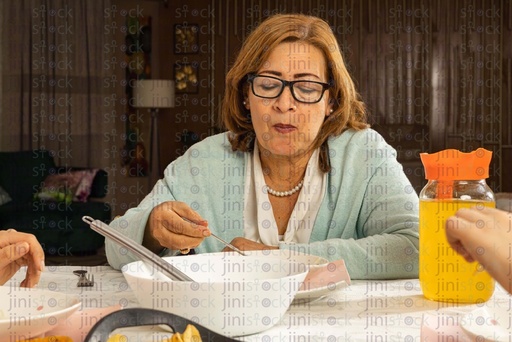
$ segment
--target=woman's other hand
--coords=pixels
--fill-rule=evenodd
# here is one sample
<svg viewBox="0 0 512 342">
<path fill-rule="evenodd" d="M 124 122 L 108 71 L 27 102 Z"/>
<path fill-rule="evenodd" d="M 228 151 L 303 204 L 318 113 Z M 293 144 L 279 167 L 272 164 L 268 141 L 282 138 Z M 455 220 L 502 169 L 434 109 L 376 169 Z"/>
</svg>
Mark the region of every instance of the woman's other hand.
<svg viewBox="0 0 512 342">
<path fill-rule="evenodd" d="M 271 246 L 260 243 L 241 237 L 235 237 L 231 242 L 232 245 L 236 247 L 242 251 L 258 250 L 262 250 L 279 249 L 279 248 L 275 246 Z M 223 248 L 223 252 L 227 252 L 232 251 L 232 249 L 228 247 Z"/>
</svg>

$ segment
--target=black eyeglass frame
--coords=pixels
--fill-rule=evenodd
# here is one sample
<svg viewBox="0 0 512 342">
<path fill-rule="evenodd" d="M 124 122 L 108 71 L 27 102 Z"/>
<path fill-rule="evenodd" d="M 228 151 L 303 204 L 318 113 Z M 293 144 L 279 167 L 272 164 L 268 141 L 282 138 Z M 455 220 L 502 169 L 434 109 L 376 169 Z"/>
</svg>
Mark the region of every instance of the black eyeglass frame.
<svg viewBox="0 0 512 342">
<path fill-rule="evenodd" d="M 267 75 L 249 74 L 247 77 L 247 82 L 251 83 L 251 90 L 254 95 L 261 98 L 269 99 L 273 99 L 277 98 L 281 95 L 285 88 L 285 86 L 289 88 L 292 95 L 295 100 L 301 103 L 311 104 L 318 103 L 322 99 L 324 94 L 326 90 L 330 89 L 332 87 L 332 83 L 327 83 L 315 81 L 307 80 L 302 80 L 288 81 L 272 76 Z M 293 87 L 295 83 L 299 83 L 300 82 L 306 82 L 318 84 L 322 86 L 322 91 L 320 96 L 317 101 L 309 102 L 303 101 L 297 98 L 294 91 Z M 282 85 L 281 89 L 277 95 L 270 97 L 265 96 L 257 95 L 254 90 L 254 85 L 253 80 L 258 77 L 271 78 L 280 81 Z"/>
</svg>

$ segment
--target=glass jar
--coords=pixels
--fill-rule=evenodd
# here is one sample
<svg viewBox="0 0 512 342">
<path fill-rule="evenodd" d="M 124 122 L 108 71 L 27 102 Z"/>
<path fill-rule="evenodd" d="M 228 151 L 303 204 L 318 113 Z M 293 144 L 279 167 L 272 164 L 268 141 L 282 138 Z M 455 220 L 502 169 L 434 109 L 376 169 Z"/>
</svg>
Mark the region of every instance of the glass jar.
<svg viewBox="0 0 512 342">
<path fill-rule="evenodd" d="M 451 149 L 432 154 L 422 153 L 420 157 L 425 168 L 425 175 L 428 181 L 420 193 L 419 254 L 419 278 L 422 291 L 425 297 L 432 300 L 456 303 L 481 303 L 487 301 L 492 295 L 494 291 L 494 281 L 478 262 L 469 263 L 448 244 L 445 232 L 445 223 L 447 218 L 455 214 L 460 208 L 479 207 L 495 207 L 495 198 L 493 192 L 486 183 L 492 152 L 481 148 L 469 153 L 465 153 Z"/>
</svg>

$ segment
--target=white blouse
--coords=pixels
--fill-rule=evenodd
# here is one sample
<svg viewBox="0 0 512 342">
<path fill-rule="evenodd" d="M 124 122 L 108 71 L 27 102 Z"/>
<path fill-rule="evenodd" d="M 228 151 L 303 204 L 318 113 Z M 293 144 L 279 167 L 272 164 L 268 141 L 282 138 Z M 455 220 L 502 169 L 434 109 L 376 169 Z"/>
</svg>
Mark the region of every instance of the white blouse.
<svg viewBox="0 0 512 342">
<path fill-rule="evenodd" d="M 308 163 L 304 179 L 304 183 L 292 212 L 284 235 L 279 235 L 277 226 L 267 191 L 262 169 L 257 143 L 255 143 L 253 157 L 247 159 L 246 166 L 244 208 L 244 238 L 272 246 L 278 246 L 279 242 L 292 243 L 308 243 L 322 200 L 325 194 L 327 181 L 327 173 L 322 172 L 318 167 L 319 150 L 314 151 Z"/>
</svg>

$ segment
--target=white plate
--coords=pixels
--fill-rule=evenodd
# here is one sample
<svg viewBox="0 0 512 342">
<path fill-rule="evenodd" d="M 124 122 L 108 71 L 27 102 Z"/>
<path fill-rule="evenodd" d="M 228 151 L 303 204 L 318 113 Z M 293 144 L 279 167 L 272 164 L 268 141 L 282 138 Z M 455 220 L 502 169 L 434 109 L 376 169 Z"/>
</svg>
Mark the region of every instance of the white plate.
<svg viewBox="0 0 512 342">
<path fill-rule="evenodd" d="M 0 286 L 0 341 L 11 340 L 22 340 L 38 336 L 52 329 L 69 315 L 80 307 L 81 303 L 76 295 L 69 295 L 62 293 L 47 290 L 23 288 L 15 286 Z"/>
<path fill-rule="evenodd" d="M 464 331 L 479 341 L 510 341 L 512 338 L 512 312 L 509 307 L 499 308 L 480 307 L 463 316 L 460 325 Z"/>
<path fill-rule="evenodd" d="M 310 268 L 311 272 L 315 270 L 320 271 L 320 268 L 329 264 L 336 268 L 330 268 L 326 271 L 319 272 L 313 277 L 307 276 L 302 287 L 295 296 L 295 300 L 305 301 L 309 301 L 317 299 L 349 286 L 350 282 L 350 278 L 342 260 L 331 263 L 325 258 L 313 255 L 301 253 L 291 250 L 264 250 L 262 251 L 245 251 L 252 255 L 269 255 L 295 261 L 299 263 L 303 263 Z"/>
</svg>

